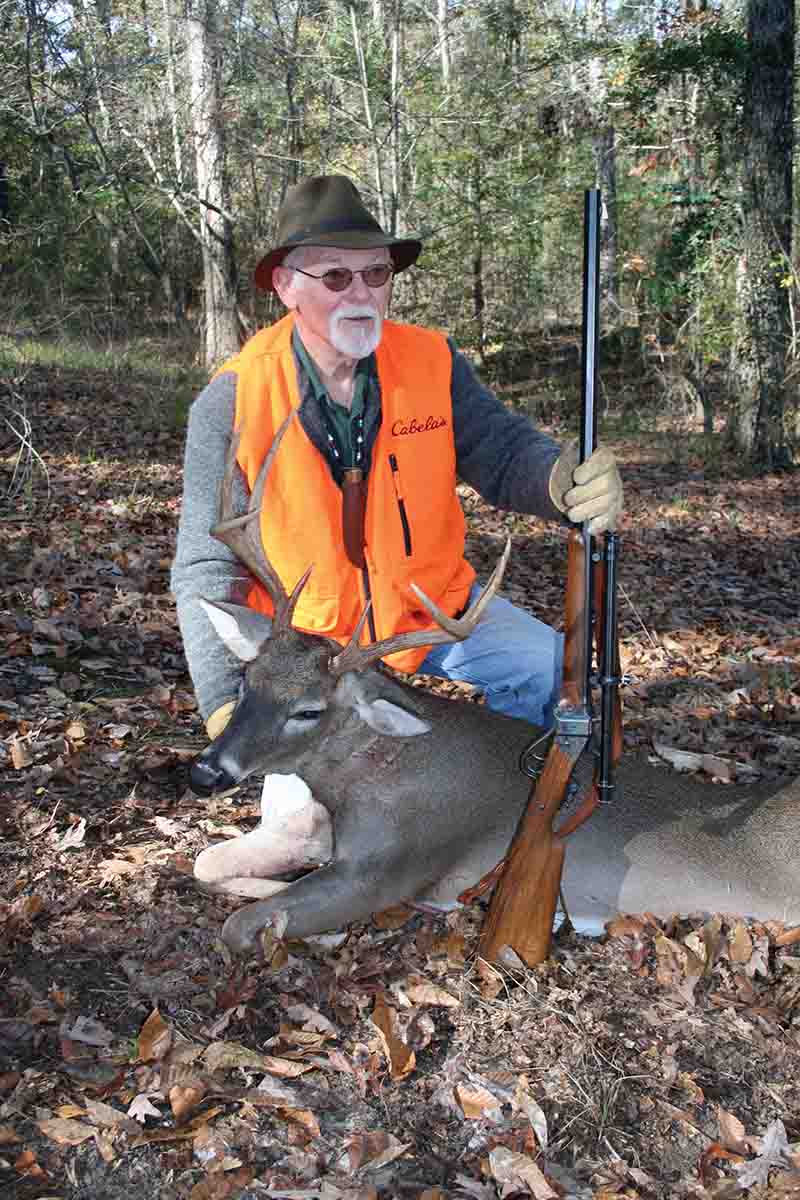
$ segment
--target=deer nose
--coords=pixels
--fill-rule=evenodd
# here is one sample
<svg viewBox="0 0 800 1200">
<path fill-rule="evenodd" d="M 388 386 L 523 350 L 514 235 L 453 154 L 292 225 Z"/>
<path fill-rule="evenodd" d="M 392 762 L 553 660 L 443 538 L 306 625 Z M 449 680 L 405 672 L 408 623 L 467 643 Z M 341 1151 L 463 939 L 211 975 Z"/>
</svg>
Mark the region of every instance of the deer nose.
<svg viewBox="0 0 800 1200">
<path fill-rule="evenodd" d="M 210 796 L 234 786 L 235 781 L 222 766 L 206 759 L 202 753 L 194 762 L 191 767 L 189 780 L 192 791 L 201 796 Z"/>
</svg>

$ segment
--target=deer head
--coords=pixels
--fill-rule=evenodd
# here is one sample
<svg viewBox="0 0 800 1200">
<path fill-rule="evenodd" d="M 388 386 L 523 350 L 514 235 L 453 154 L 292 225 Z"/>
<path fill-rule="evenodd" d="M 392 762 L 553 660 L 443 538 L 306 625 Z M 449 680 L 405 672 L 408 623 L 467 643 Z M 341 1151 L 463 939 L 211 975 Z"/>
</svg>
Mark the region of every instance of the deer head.
<svg viewBox="0 0 800 1200">
<path fill-rule="evenodd" d="M 359 645 L 368 612 L 367 606 L 347 645 L 294 629 L 290 623 L 298 598 L 313 568 L 312 563 L 289 595 L 265 554 L 260 531 L 260 515 L 266 478 L 293 413 L 281 425 L 260 470 L 246 514 L 232 514 L 232 483 L 240 432 L 232 437 L 220 495 L 219 519 L 210 532 L 229 547 L 269 593 L 275 612 L 272 620 L 251 609 L 225 602 L 201 600 L 210 620 L 230 651 L 246 665 L 237 705 L 226 729 L 196 760 L 191 771 L 191 788 L 203 796 L 227 789 L 257 771 L 287 768 L 344 727 L 361 722 L 375 732 L 394 737 L 415 737 L 427 733 L 431 726 L 415 710 L 413 696 L 387 675 L 372 668 L 378 660 L 398 650 L 451 642 L 468 637 L 500 584 L 509 557 L 510 539 L 485 589 L 460 619 L 449 617 L 416 585 L 410 585 L 437 625 L 429 630 L 408 632 L 367 645 Z"/>
</svg>

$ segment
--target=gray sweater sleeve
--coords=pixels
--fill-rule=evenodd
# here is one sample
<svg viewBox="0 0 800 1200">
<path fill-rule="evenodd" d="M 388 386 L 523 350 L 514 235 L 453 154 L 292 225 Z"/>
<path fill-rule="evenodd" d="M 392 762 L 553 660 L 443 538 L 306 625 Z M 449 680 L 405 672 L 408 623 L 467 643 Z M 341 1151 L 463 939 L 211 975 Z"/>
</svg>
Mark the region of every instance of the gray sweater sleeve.
<svg viewBox="0 0 800 1200">
<path fill-rule="evenodd" d="M 210 530 L 217 518 L 217 501 L 234 420 L 236 385 L 234 372 L 217 376 L 199 395 L 190 409 L 186 443 L 183 500 L 171 580 L 188 665 L 201 713 L 205 719 L 226 701 L 237 697 L 244 666 L 229 654 L 199 603 L 199 597 L 243 604 L 253 578 L 224 544 L 211 537 Z M 457 468 L 459 475 L 494 506 L 556 520 L 564 520 L 549 500 L 548 479 L 560 447 L 522 415 L 509 412 L 479 381 L 467 359 L 453 345 L 452 395 Z M 250 498 L 246 482 L 237 466 L 232 497 L 234 510 L 243 513 Z"/>
<path fill-rule="evenodd" d="M 457 470 L 460 477 L 474 488 L 493 506 L 563 523 L 564 518 L 551 501 L 548 486 L 551 470 L 560 452 L 559 444 L 538 429 L 523 415 L 510 412 L 491 391 L 481 384 L 467 359 L 451 342 L 453 356 L 452 379 L 453 420 Z"/>
<path fill-rule="evenodd" d="M 188 666 L 203 719 L 227 701 L 236 698 L 245 666 L 228 653 L 200 604 L 199 597 L 242 603 L 253 579 L 228 548 L 210 535 L 210 530 L 217 518 L 218 495 L 232 431 L 235 407 L 236 375 L 230 372 L 216 377 L 199 395 L 190 409 L 185 454 L 183 499 L 171 579 Z M 237 466 L 233 489 L 233 505 L 236 512 L 244 512 L 250 497 L 244 477 Z"/>
</svg>

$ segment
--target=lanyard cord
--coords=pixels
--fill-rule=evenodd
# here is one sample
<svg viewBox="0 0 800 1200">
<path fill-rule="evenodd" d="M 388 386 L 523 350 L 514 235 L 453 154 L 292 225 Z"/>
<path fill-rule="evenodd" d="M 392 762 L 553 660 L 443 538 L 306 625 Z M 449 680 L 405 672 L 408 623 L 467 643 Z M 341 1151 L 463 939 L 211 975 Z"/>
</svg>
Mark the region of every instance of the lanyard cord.
<svg viewBox="0 0 800 1200">
<path fill-rule="evenodd" d="M 345 454 L 338 430 L 328 410 L 328 401 L 323 399 L 319 406 L 323 415 L 330 451 L 340 468 L 345 469 L 349 467 L 362 468 L 364 456 L 364 416 L 363 411 L 358 417 L 351 421 L 351 463 L 344 463 Z"/>
</svg>

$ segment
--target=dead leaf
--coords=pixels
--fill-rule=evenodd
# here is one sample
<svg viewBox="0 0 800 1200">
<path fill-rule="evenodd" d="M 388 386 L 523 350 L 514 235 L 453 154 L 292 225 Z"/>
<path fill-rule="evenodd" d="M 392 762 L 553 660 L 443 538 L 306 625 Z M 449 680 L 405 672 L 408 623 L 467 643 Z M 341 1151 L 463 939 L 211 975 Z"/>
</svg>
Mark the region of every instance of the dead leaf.
<svg viewBox="0 0 800 1200">
<path fill-rule="evenodd" d="M 138 1041 L 138 1047 L 139 1057 L 142 1062 L 158 1061 L 164 1058 L 172 1042 L 172 1031 L 163 1019 L 158 1009 L 154 1009 L 148 1017 L 140 1031 Z"/>
<path fill-rule="evenodd" d="M 162 1116 L 161 1112 L 150 1102 L 149 1095 L 144 1093 L 139 1093 L 131 1102 L 128 1109 L 128 1115 L 143 1125 L 147 1116 L 151 1116 L 160 1120 Z"/>
<path fill-rule="evenodd" d="M 85 1104 L 85 1114 L 97 1127 L 124 1130 L 128 1132 L 138 1131 L 136 1127 L 136 1122 L 129 1117 L 126 1113 L 99 1099 L 87 1097 Z"/>
<path fill-rule="evenodd" d="M 517 1083 L 513 1104 L 515 1109 L 524 1113 L 532 1128 L 541 1149 L 546 1152 L 548 1142 L 548 1128 L 547 1119 L 544 1112 L 540 1106 L 530 1094 L 522 1081 Z"/>
<path fill-rule="evenodd" d="M 113 1035 L 107 1028 L 93 1018 L 81 1015 L 77 1015 L 74 1019 L 64 1018 L 59 1027 L 59 1035 L 72 1041 L 99 1047 L 110 1045 L 113 1040 Z"/>
<path fill-rule="evenodd" d="M 207 1124 L 203 1124 L 196 1132 L 193 1143 L 193 1156 L 203 1167 L 207 1172 L 218 1172 L 222 1170 L 224 1162 L 229 1155 L 229 1144 L 218 1132 L 212 1130 Z"/>
<path fill-rule="evenodd" d="M 165 836 L 174 838 L 179 836 L 184 832 L 184 827 L 181 823 L 165 817 L 156 816 L 152 822 L 160 834 Z"/>
<path fill-rule="evenodd" d="M 688 947 L 677 942 L 665 935 L 659 934 L 654 941 L 658 965 L 656 973 L 656 978 L 659 985 L 680 990 L 682 995 L 689 999 L 698 980 L 704 973 L 705 965 L 702 959 Z"/>
<path fill-rule="evenodd" d="M 414 910 L 407 905 L 401 904 L 372 915 L 372 923 L 380 930 L 395 930 L 405 925 L 414 914 Z"/>
<path fill-rule="evenodd" d="M 721 1106 L 717 1106 L 717 1117 L 721 1144 L 728 1149 L 741 1154 L 746 1152 L 748 1147 L 745 1138 L 745 1127 L 741 1121 L 731 1113 L 725 1110 Z"/>
<path fill-rule="evenodd" d="M 34 762 L 33 757 L 26 743 L 16 737 L 10 738 L 10 750 L 12 767 L 17 770 L 21 770 L 29 766 Z"/>
<path fill-rule="evenodd" d="M 168 1099 L 177 1124 L 183 1124 L 199 1105 L 205 1096 L 207 1089 L 199 1084 L 195 1086 L 185 1086 L 175 1085 L 169 1090 Z"/>
<path fill-rule="evenodd" d="M 122 740 L 133 732 L 133 726 L 126 724 L 112 724 L 104 727 L 103 732 L 110 738 L 114 740 Z"/>
<path fill-rule="evenodd" d="M 397 1012 L 381 1000 L 377 1000 L 370 1018 L 370 1020 L 380 1033 L 385 1053 L 390 1065 L 391 1079 L 398 1080 L 403 1079 L 415 1069 L 416 1059 L 414 1051 L 409 1048 L 396 1033 L 397 1021 Z"/>
<path fill-rule="evenodd" d="M 295 1004 L 287 1007 L 286 1012 L 287 1017 L 293 1022 L 301 1025 L 303 1029 L 326 1034 L 333 1037 L 338 1036 L 339 1031 L 330 1020 L 317 1010 L 306 1004 Z"/>
<path fill-rule="evenodd" d="M 381 1130 L 365 1133 L 355 1133 L 346 1143 L 349 1168 L 351 1174 L 364 1167 L 374 1170 L 378 1169 L 395 1160 L 409 1149 L 410 1143 L 402 1143 L 391 1134 Z"/>
<path fill-rule="evenodd" d="M 471 1120 L 481 1119 L 485 1117 L 495 1120 L 499 1120 L 501 1116 L 500 1102 L 496 1096 L 485 1088 L 460 1082 L 455 1085 L 454 1092 L 455 1097 L 465 1117 Z"/>
<path fill-rule="evenodd" d="M 698 1161 L 698 1174 L 705 1185 L 713 1181 L 709 1168 L 713 1161 L 722 1159 L 740 1163 L 742 1159 L 741 1155 L 727 1149 L 719 1143 L 714 1142 L 703 1150 Z"/>
<path fill-rule="evenodd" d="M 404 989 L 409 999 L 415 1004 L 456 1008 L 460 1007 L 461 1002 L 450 993 L 440 986 L 421 979 L 419 982 L 409 983 Z"/>
<path fill-rule="evenodd" d="M 202 1180 L 193 1187 L 188 1195 L 188 1200 L 232 1200 L 252 1182 L 256 1175 L 256 1168 L 249 1166 L 242 1166 L 237 1169 L 229 1172 L 217 1172 Z"/>
<path fill-rule="evenodd" d="M 499 1185 L 501 1197 L 518 1191 L 523 1184 L 537 1200 L 558 1200 L 558 1193 L 553 1189 L 540 1169 L 529 1156 L 514 1152 L 503 1146 L 498 1146 L 489 1153 L 489 1166 L 492 1176 Z"/>
<path fill-rule="evenodd" d="M 18 1157 L 13 1164 L 15 1170 L 19 1173 L 31 1178 L 43 1178 L 47 1174 L 39 1164 L 35 1154 L 30 1150 L 25 1150 Z M 58 1196 L 50 1200 L 61 1200 Z M 46 1200 L 46 1198 L 41 1198 L 41 1200 Z"/>
<path fill-rule="evenodd" d="M 0 1125 L 0 1146 L 7 1146 L 21 1141 L 21 1139 L 13 1128 L 7 1125 Z"/>
<path fill-rule="evenodd" d="M 743 963 L 748 962 L 752 954 L 753 944 L 748 927 L 743 921 L 738 920 L 728 937 L 729 949 L 729 956 L 732 962 Z"/>
<path fill-rule="evenodd" d="M 210 1071 L 237 1069 L 264 1071 L 280 1076 L 289 1077 L 302 1073 L 309 1068 L 306 1065 L 294 1070 L 297 1065 L 288 1060 L 262 1054 L 237 1042 L 215 1042 L 208 1046 L 203 1055 L 206 1065 Z M 281 1064 L 286 1064 L 286 1069 L 281 1069 Z"/>
<path fill-rule="evenodd" d="M 11 903 L 10 913 L 14 920 L 27 922 L 32 920 L 43 911 L 44 903 L 42 897 L 37 894 L 20 897 Z"/>
<path fill-rule="evenodd" d="M 604 924 L 608 936 L 613 938 L 629 936 L 639 937 L 645 932 L 649 925 L 643 916 L 627 914 L 621 914 Z"/>
<path fill-rule="evenodd" d="M 741 1165 L 738 1169 L 738 1182 L 743 1189 L 767 1185 L 770 1172 L 775 1168 L 786 1167 L 790 1150 L 784 1124 L 779 1118 L 769 1126 L 765 1134 L 760 1154 L 754 1159 Z"/>
<path fill-rule="evenodd" d="M 308 1133 L 311 1138 L 315 1138 L 320 1136 L 320 1128 L 316 1117 L 311 1110 L 291 1107 L 283 1107 L 278 1110 L 279 1115 L 288 1121 L 299 1126 Z"/>
<path fill-rule="evenodd" d="M 99 862 L 100 878 L 101 884 L 111 883 L 116 879 L 139 874 L 141 870 L 141 866 L 123 859 L 113 858 Z"/>
<path fill-rule="evenodd" d="M 80 1121 L 55 1117 L 40 1121 L 36 1123 L 41 1132 L 59 1145 L 79 1145 L 89 1139 L 94 1137 L 95 1131 L 93 1127 Z"/>
<path fill-rule="evenodd" d="M 479 989 L 482 997 L 487 1000 L 495 999 L 505 987 L 504 979 L 501 973 L 483 959 L 477 958 L 475 965 L 475 970 L 479 980 Z"/>
</svg>

